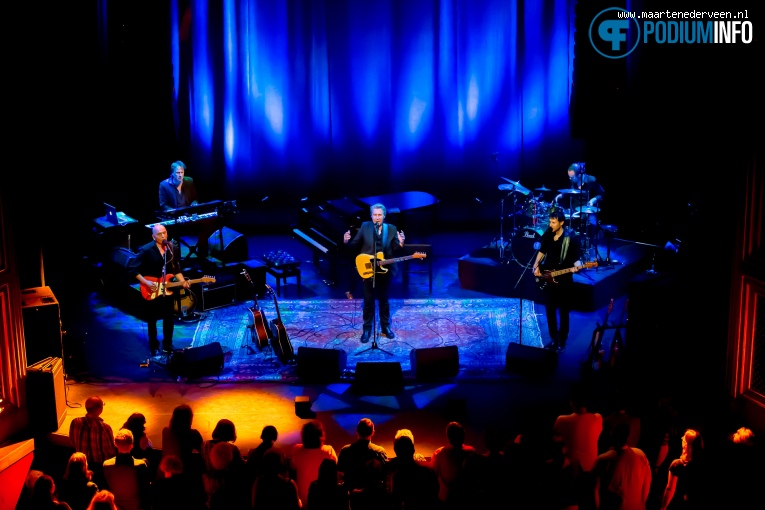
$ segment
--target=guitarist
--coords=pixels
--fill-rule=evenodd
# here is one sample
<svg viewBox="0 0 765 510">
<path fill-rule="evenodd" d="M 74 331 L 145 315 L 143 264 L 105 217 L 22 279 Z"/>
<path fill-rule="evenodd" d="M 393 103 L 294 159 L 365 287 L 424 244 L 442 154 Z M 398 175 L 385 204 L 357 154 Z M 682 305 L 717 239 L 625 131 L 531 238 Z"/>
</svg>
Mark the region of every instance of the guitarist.
<svg viewBox="0 0 765 510">
<path fill-rule="evenodd" d="M 559 353 L 564 351 L 569 333 L 570 322 L 569 317 L 571 308 L 573 281 L 573 272 L 577 272 L 582 265 L 580 259 L 580 247 L 578 238 L 575 232 L 566 226 L 566 216 L 560 208 L 554 208 L 549 215 L 549 227 L 541 237 L 541 245 L 535 259 L 533 267 L 534 275 L 541 278 L 544 271 L 574 268 L 572 271 L 558 276 L 544 287 L 546 295 L 546 313 L 548 330 L 551 341 L 545 348 L 554 349 Z"/>
<path fill-rule="evenodd" d="M 379 202 L 370 207 L 371 221 L 363 222 L 355 237 L 351 238 L 350 230 L 345 233 L 343 240 L 351 249 L 358 250 L 358 253 L 372 256 L 381 251 L 385 259 L 393 258 L 403 247 L 405 238 L 403 231 L 398 231 L 394 225 L 383 223 L 387 212 L 384 205 Z M 379 315 L 382 334 L 391 339 L 396 337 L 390 327 L 391 321 L 389 301 L 389 292 L 390 282 L 395 274 L 395 263 L 388 272 L 376 272 L 373 278 L 366 278 L 363 282 L 364 297 L 363 312 L 363 330 L 360 340 L 363 344 L 369 342 L 372 331 L 374 315 L 374 300 L 376 295 L 379 305 Z"/>
<path fill-rule="evenodd" d="M 155 225 L 152 229 L 152 241 L 142 246 L 128 268 L 130 274 L 136 278 L 142 286 L 155 293 L 159 288 L 159 283 L 145 278 L 150 277 L 161 280 L 164 272 L 169 279 L 173 278 L 184 283 L 182 287 L 188 289 L 191 284 L 183 276 L 180 269 L 180 250 L 176 245 L 169 241 L 166 228 L 162 225 Z M 175 295 L 165 295 L 161 292 L 158 297 L 146 302 L 146 311 L 147 325 L 151 355 L 155 356 L 160 347 L 158 336 L 157 321 L 162 319 L 163 335 L 162 347 L 164 351 L 173 351 L 174 312 L 173 301 Z"/>
</svg>

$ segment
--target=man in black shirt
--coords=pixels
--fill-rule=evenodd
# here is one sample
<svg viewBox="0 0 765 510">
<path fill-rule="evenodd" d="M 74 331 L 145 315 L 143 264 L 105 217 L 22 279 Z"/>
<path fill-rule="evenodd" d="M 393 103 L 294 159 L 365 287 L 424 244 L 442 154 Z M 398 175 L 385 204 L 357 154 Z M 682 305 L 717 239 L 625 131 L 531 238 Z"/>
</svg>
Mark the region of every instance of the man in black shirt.
<svg viewBox="0 0 765 510">
<path fill-rule="evenodd" d="M 545 347 L 560 352 L 564 351 L 569 332 L 569 316 L 571 308 L 573 281 L 573 272 L 577 272 L 581 266 L 580 255 L 580 246 L 575 232 L 565 226 L 566 222 L 565 215 L 559 208 L 549 214 L 549 227 L 541 239 L 541 246 L 535 260 L 533 268 L 538 281 L 545 282 L 544 289 L 546 293 L 546 315 L 551 343 Z M 552 277 L 542 271 L 558 271 L 569 270 L 565 273 Z M 557 321 L 560 314 L 560 323 Z"/>
</svg>

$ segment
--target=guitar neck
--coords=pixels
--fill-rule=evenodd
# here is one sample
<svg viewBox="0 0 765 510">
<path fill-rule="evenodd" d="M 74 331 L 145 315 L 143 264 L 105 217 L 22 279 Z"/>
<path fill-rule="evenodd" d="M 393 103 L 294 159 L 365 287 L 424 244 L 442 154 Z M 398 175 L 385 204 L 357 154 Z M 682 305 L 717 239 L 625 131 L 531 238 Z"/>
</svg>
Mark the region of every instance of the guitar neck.
<svg viewBox="0 0 765 510">
<path fill-rule="evenodd" d="M 405 256 L 396 258 L 381 260 L 378 259 L 378 265 L 382 266 L 398 262 L 413 259 L 418 257 L 415 255 L 408 255 L 410 256 Z"/>
<path fill-rule="evenodd" d="M 280 312 L 277 300 L 276 294 L 270 286 L 266 284 L 266 287 L 271 294 L 273 298 L 274 304 L 276 310 L 277 316 L 277 320 L 278 320 L 280 324 L 281 322 Z"/>
<path fill-rule="evenodd" d="M 549 274 L 550 277 L 554 277 L 575 271 L 574 267 L 565 269 L 553 271 L 552 270 Z"/>
<path fill-rule="evenodd" d="M 174 282 L 169 282 L 165 283 L 165 287 L 168 288 L 173 288 L 182 286 L 187 282 L 190 284 L 194 284 L 199 283 L 205 281 L 205 279 L 201 278 L 199 279 L 194 279 L 182 281 Z"/>
</svg>

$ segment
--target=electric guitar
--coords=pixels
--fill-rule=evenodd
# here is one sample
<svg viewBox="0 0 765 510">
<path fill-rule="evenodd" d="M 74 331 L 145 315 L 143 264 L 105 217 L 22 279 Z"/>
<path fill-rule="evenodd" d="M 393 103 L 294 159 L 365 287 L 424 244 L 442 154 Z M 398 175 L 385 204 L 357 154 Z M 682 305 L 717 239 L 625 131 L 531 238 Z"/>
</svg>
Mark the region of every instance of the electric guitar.
<svg viewBox="0 0 765 510">
<path fill-rule="evenodd" d="M 278 304 L 276 294 L 270 286 L 266 284 L 266 287 L 273 297 L 275 309 L 277 314 L 277 318 L 270 321 L 271 335 L 271 344 L 275 354 L 282 364 L 286 364 L 294 360 L 295 356 L 293 348 L 285 327 L 282 323 Z"/>
<path fill-rule="evenodd" d="M 536 277 L 536 281 L 540 289 L 544 289 L 548 283 L 558 283 L 555 279 L 555 277 L 568 273 L 575 272 L 578 268 L 572 267 L 559 270 L 546 270 L 542 272 L 541 276 Z M 597 267 L 598 263 L 596 262 L 587 262 L 580 266 L 578 270 L 588 269 L 593 267 Z"/>
<path fill-rule="evenodd" d="M 251 330 L 251 335 L 252 343 L 261 351 L 268 346 L 269 334 L 266 324 L 267 320 L 263 312 L 260 308 L 257 299 L 254 283 L 251 278 L 246 269 L 242 269 L 242 273 L 253 288 L 253 306 L 249 308 L 250 314 L 250 321 L 247 328 Z"/>
<path fill-rule="evenodd" d="M 143 277 L 150 282 L 159 284 L 154 292 L 144 285 L 140 285 L 142 297 L 147 300 L 153 300 L 161 295 L 170 295 L 174 294 L 169 289 L 183 286 L 185 282 L 180 281 L 176 282 L 167 281 L 174 277 L 171 275 L 167 275 L 164 279 L 150 276 Z M 210 276 L 205 276 L 198 279 L 185 280 L 191 284 L 202 283 L 214 283 L 216 279 Z"/>
<path fill-rule="evenodd" d="M 357 270 L 360 276 L 365 279 L 369 278 L 373 275 L 375 270 L 373 261 L 376 261 L 376 265 L 380 268 L 377 273 L 385 273 L 389 270 L 383 266 L 399 262 L 414 259 L 421 259 L 426 258 L 427 254 L 423 252 L 418 252 L 408 256 L 399 257 L 386 260 L 385 261 L 383 252 L 378 252 L 376 256 L 365 254 L 361 254 L 356 257 L 356 264 Z"/>
</svg>

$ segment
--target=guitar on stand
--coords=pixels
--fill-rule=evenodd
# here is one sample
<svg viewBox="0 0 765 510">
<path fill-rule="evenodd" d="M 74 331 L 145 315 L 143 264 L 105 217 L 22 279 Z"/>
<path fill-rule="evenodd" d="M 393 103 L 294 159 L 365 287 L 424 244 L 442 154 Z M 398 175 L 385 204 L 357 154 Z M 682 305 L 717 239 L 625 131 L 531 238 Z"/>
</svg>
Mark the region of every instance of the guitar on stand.
<svg viewBox="0 0 765 510">
<path fill-rule="evenodd" d="M 601 370 L 605 352 L 603 348 L 603 338 L 610 314 L 613 309 L 614 299 L 611 298 L 602 324 L 596 323 L 596 327 L 593 333 L 589 351 L 589 355 L 584 368 L 590 368 L 596 372 Z"/>
<path fill-rule="evenodd" d="M 621 365 L 623 356 L 624 343 L 621 332 L 621 328 L 626 326 L 626 316 L 628 308 L 628 300 L 626 300 L 618 323 L 615 327 L 615 331 L 610 348 L 609 357 L 609 362 L 611 369 L 617 368 Z"/>
<path fill-rule="evenodd" d="M 248 349 L 253 352 L 251 345 L 254 345 L 261 351 L 269 345 L 269 334 L 267 326 L 267 320 L 257 301 L 257 294 L 254 283 L 246 269 L 242 269 L 242 273 L 253 288 L 253 306 L 248 309 L 250 313 L 250 321 L 247 328 L 251 330 L 251 344 Z"/>
<path fill-rule="evenodd" d="M 285 327 L 282 322 L 276 294 L 270 286 L 266 284 L 266 288 L 273 297 L 275 309 L 277 314 L 277 318 L 270 321 L 271 341 L 272 348 L 275 354 L 282 364 L 287 364 L 295 361 L 295 354 L 290 340 Z"/>
</svg>

